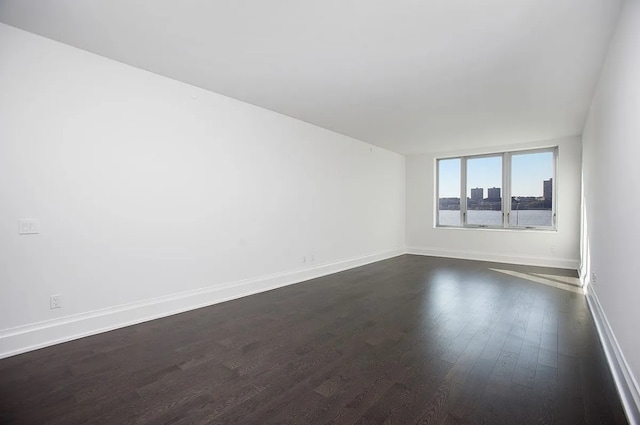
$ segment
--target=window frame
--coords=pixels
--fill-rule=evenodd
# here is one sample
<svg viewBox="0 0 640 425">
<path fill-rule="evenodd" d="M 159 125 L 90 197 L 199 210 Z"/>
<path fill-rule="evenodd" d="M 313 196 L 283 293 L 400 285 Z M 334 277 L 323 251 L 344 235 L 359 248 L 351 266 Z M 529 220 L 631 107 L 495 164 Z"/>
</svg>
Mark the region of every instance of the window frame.
<svg viewBox="0 0 640 425">
<path fill-rule="evenodd" d="M 550 147 L 507 151 L 468 155 L 435 157 L 435 228 L 451 228 L 458 229 L 462 228 L 483 229 L 557 231 L 557 186 L 558 164 L 558 146 Z M 553 154 L 552 174 L 552 193 L 551 226 L 511 225 L 510 220 L 512 200 L 511 185 L 512 157 L 517 155 L 535 154 L 549 152 Z M 502 157 L 502 190 L 501 197 L 502 225 L 490 225 L 468 224 L 467 193 L 468 188 L 467 175 L 467 164 L 469 159 L 483 158 L 484 157 Z M 440 160 L 460 159 L 460 225 L 440 225 Z"/>
</svg>

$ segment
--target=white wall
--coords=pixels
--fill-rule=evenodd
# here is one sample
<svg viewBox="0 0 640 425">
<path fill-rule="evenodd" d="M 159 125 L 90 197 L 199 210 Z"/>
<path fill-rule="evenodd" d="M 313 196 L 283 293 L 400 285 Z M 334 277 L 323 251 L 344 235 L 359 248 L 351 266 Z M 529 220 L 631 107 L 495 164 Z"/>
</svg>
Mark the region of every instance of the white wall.
<svg viewBox="0 0 640 425">
<path fill-rule="evenodd" d="M 405 243 L 405 157 L 312 125 L 134 68 L 0 24 L 0 300 L 0 356 L 94 332 L 294 282 L 403 253 Z M 18 218 L 39 218 L 41 229 L 40 235 L 18 236 Z M 63 307 L 54 311 L 49 308 L 49 294 L 61 294 Z"/>
<path fill-rule="evenodd" d="M 571 137 L 558 140 L 490 147 L 408 156 L 406 165 L 407 227 L 407 250 L 411 253 L 511 263 L 549 266 L 574 269 L 578 269 L 580 218 L 580 191 L 581 147 L 579 137 Z M 436 158 L 445 156 L 478 154 L 550 146 L 558 146 L 558 174 L 556 178 L 557 204 L 557 231 L 522 231 L 497 229 L 435 228 L 435 168 Z"/>
<path fill-rule="evenodd" d="M 635 387 L 636 406 L 640 408 L 637 383 L 640 379 L 640 340 L 638 326 L 640 322 L 640 257 L 640 221 L 630 213 L 640 210 L 640 1 L 633 0 L 626 2 L 603 69 L 583 134 L 584 225 L 583 265 L 589 278 L 594 271 L 597 279 L 590 289 L 591 296 L 598 300 L 593 305 L 601 307 L 604 320 L 610 327 L 613 346 L 619 348 L 623 364 L 625 358 L 631 378 L 628 382 Z"/>
</svg>

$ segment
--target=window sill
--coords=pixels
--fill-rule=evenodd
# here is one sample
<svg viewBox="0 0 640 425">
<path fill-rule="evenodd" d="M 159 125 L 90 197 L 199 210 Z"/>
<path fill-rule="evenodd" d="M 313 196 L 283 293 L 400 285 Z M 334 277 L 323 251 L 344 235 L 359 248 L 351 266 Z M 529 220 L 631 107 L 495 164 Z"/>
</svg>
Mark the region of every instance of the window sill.
<svg viewBox="0 0 640 425">
<path fill-rule="evenodd" d="M 437 230 L 450 230 L 473 231 L 480 231 L 487 232 L 485 231 L 493 232 L 491 231 L 500 232 L 515 232 L 538 233 L 557 233 L 559 229 L 555 228 L 551 228 L 547 229 L 543 228 L 535 228 L 531 229 L 523 228 L 509 228 L 487 227 L 469 227 L 447 226 L 434 226 L 433 228 Z"/>
</svg>

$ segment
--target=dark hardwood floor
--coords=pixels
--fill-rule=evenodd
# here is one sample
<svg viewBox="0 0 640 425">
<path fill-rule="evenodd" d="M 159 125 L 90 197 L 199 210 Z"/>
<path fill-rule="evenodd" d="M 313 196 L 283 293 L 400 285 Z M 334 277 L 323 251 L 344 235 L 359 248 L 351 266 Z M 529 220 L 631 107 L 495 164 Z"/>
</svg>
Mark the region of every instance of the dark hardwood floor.
<svg viewBox="0 0 640 425">
<path fill-rule="evenodd" d="M 532 281 L 565 282 L 571 275 L 568 271 L 406 255 L 315 280 L 0 360 L 0 424 L 519 424 L 622 424 L 626 421 L 585 300 L 581 294 Z"/>
</svg>

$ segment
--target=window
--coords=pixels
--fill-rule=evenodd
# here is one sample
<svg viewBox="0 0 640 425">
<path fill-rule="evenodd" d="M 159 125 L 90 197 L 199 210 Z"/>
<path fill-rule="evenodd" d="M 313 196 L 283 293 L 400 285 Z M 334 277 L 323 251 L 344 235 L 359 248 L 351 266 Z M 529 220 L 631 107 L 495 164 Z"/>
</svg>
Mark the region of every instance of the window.
<svg viewBox="0 0 640 425">
<path fill-rule="evenodd" d="M 437 227 L 479 227 L 525 229 L 555 229 L 555 193 L 556 181 L 555 176 L 557 148 L 546 149 L 437 159 Z"/>
<path fill-rule="evenodd" d="M 438 161 L 438 175 L 441 176 L 438 183 L 439 200 L 438 213 L 438 224 L 446 226 L 459 226 L 462 224 L 461 219 L 460 201 L 461 179 L 461 169 L 460 167 L 461 161 L 458 157 L 453 159 L 447 159 Z"/>
<path fill-rule="evenodd" d="M 467 205 L 466 224 L 470 225 L 487 226 L 502 226 L 503 217 L 502 212 L 502 201 L 499 193 L 502 186 L 502 156 L 490 156 L 488 157 L 474 157 L 466 159 L 467 195 Z M 497 189 L 498 195 L 494 194 Z"/>
</svg>

